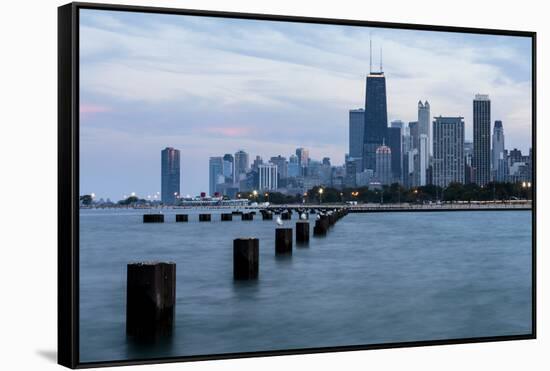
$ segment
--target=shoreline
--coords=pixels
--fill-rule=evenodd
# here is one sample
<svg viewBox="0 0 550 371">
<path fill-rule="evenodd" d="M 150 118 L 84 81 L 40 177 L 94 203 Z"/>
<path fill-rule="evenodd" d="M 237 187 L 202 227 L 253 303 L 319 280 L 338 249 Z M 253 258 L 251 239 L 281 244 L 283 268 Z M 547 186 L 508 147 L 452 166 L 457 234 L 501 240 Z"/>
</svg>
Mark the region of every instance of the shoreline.
<svg viewBox="0 0 550 371">
<path fill-rule="evenodd" d="M 330 209 L 340 209 L 345 208 L 351 213 L 404 212 L 441 212 L 464 211 L 533 211 L 532 202 L 527 201 L 525 202 L 503 203 L 483 203 L 479 202 L 473 203 L 423 204 L 421 205 L 404 203 L 400 204 L 365 204 L 352 205 L 337 203 L 339 204 L 297 204 L 275 205 L 258 205 L 236 206 L 169 206 L 135 207 L 130 206 L 122 207 L 80 207 L 80 210 L 128 210 L 128 209 L 146 212 L 150 210 L 158 211 L 169 210 L 266 210 L 274 211 L 281 210 L 319 210 L 326 211 Z"/>
</svg>

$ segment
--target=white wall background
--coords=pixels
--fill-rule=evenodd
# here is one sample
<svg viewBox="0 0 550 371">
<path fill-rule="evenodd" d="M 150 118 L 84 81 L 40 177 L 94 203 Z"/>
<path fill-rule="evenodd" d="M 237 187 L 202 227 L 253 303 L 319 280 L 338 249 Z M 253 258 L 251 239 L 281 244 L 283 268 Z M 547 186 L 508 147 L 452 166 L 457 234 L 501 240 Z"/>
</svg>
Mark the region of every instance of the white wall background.
<svg viewBox="0 0 550 371">
<path fill-rule="evenodd" d="M 3 1 L 0 13 L 0 159 L 1 163 L 0 204 L 0 368 L 6 370 L 38 370 L 59 369 L 55 362 L 56 340 L 56 164 L 57 153 L 56 120 L 57 6 L 64 4 L 58 0 Z M 550 227 L 545 209 L 548 204 L 547 188 L 550 174 L 541 164 L 550 163 L 550 148 L 544 146 L 544 138 L 550 139 L 549 130 L 546 126 L 550 60 L 550 27 L 544 1 L 490 1 L 468 0 L 454 1 L 428 0 L 364 1 L 344 0 L 327 2 L 315 1 L 277 0 L 256 1 L 248 0 L 173 0 L 151 1 L 118 1 L 129 4 L 351 19 L 476 27 L 529 30 L 538 32 L 538 206 L 538 274 L 539 316 L 538 339 L 533 341 L 490 343 L 277 357 L 148 366 L 138 367 L 160 370 L 279 370 L 284 369 L 351 370 L 378 369 L 397 370 L 472 370 L 483 369 L 516 370 L 521 369 L 540 370 L 548 359 L 550 340 L 549 301 L 547 288 L 550 276 L 545 270 L 549 265 L 545 249 L 550 237 L 545 230 Z"/>
</svg>

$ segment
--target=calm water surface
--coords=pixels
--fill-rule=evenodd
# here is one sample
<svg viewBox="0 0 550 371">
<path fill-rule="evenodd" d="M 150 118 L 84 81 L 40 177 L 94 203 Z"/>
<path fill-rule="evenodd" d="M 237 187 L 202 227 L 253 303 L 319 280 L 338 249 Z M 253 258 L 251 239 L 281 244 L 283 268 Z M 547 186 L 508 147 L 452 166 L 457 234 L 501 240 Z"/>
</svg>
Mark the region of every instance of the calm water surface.
<svg viewBox="0 0 550 371">
<path fill-rule="evenodd" d="M 274 254 L 275 221 L 262 221 L 259 214 L 253 222 L 241 221 L 237 215 L 232 222 L 220 222 L 218 214 L 212 215 L 212 223 L 199 223 L 197 215 L 185 210 L 177 213 L 191 213 L 189 223 L 175 223 L 173 210 L 165 211 L 165 224 L 142 224 L 143 211 L 125 210 L 80 210 L 80 355 L 83 362 L 303 348 L 524 334 L 531 333 L 531 213 L 526 211 L 351 214 L 340 220 L 325 238 L 312 238 L 307 248 L 294 246 L 294 254 L 288 258 L 276 258 Z M 177 296 L 175 333 L 170 343 L 140 348 L 126 341 L 125 330 L 126 263 L 143 260 L 169 260 L 177 263 Z M 232 242 L 234 238 L 250 236 L 260 238 L 260 279 L 256 282 L 234 282 L 232 278 Z M 294 227 L 295 215 L 286 225 Z"/>
</svg>

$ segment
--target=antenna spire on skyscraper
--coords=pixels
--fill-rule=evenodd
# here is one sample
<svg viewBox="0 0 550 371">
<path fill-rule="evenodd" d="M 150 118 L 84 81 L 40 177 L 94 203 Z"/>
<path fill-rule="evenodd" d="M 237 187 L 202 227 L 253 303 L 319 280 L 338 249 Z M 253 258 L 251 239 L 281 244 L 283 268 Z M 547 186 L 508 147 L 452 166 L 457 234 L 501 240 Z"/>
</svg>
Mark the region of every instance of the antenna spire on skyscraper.
<svg viewBox="0 0 550 371">
<path fill-rule="evenodd" d="M 380 72 L 383 72 L 382 55 L 382 47 L 380 47 Z"/>
<path fill-rule="evenodd" d="M 370 66 L 369 73 L 372 73 L 372 32 L 370 35 L 370 51 L 369 55 L 370 59 Z"/>
</svg>

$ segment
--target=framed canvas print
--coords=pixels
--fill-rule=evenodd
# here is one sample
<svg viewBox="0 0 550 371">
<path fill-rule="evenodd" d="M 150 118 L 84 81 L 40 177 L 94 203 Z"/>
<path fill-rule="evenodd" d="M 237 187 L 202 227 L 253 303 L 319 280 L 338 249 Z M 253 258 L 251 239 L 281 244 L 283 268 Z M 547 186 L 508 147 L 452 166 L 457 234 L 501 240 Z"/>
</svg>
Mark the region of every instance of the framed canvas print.
<svg viewBox="0 0 550 371">
<path fill-rule="evenodd" d="M 466 28 L 80 3 L 59 7 L 59 277 L 59 363 L 70 368 L 403 347 L 536 338 L 535 208 L 536 36 L 534 32 Z"/>
</svg>

